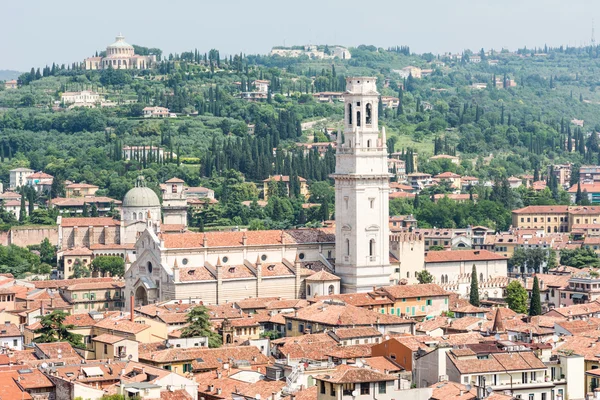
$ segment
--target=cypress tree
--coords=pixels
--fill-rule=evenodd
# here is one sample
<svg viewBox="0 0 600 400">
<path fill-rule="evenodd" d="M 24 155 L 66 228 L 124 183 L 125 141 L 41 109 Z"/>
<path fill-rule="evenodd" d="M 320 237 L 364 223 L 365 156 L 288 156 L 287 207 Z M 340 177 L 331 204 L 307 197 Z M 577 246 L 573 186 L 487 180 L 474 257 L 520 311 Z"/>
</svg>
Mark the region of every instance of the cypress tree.
<svg viewBox="0 0 600 400">
<path fill-rule="evenodd" d="M 23 222 L 25 219 L 26 215 L 26 211 L 25 196 L 23 192 L 21 195 L 20 205 L 19 222 Z"/>
<path fill-rule="evenodd" d="M 477 308 L 480 304 L 479 296 L 477 272 L 475 264 L 473 264 L 471 276 L 470 296 L 469 303 Z"/>
<path fill-rule="evenodd" d="M 577 190 L 575 198 L 575 202 L 577 205 L 581 205 L 582 198 L 582 194 L 580 184 L 578 181 L 577 186 Z"/>
<path fill-rule="evenodd" d="M 542 314 L 541 305 L 540 293 L 539 282 L 536 275 L 534 278 L 531 298 L 529 312 L 529 316 L 536 316 Z"/>
</svg>

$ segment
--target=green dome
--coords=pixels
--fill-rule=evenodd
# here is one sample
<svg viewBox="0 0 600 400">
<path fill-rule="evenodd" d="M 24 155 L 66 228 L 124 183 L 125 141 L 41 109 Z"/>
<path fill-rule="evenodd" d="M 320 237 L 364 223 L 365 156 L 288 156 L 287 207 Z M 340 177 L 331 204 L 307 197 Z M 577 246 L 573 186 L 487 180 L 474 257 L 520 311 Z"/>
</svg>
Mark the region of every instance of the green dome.
<svg viewBox="0 0 600 400">
<path fill-rule="evenodd" d="M 123 200 L 122 207 L 160 207 L 160 201 L 158 197 L 155 192 L 151 189 L 147 187 L 141 186 L 137 186 L 127 192 Z"/>
</svg>

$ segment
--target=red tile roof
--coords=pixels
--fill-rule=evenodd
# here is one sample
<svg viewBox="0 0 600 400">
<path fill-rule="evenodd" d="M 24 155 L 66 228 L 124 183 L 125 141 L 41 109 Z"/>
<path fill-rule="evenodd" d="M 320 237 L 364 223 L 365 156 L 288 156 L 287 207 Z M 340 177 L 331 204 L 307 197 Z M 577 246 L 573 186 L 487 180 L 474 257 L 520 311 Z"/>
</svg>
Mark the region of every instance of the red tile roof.
<svg viewBox="0 0 600 400">
<path fill-rule="evenodd" d="M 450 251 L 430 251 L 426 253 L 425 260 L 426 263 L 462 262 L 479 261 L 507 260 L 508 258 L 496 253 L 491 252 L 487 250 L 454 250 Z"/>
<path fill-rule="evenodd" d="M 395 299 L 421 297 L 444 296 L 450 295 L 451 294 L 436 284 L 414 284 L 412 285 L 398 285 L 383 287 L 382 290 Z"/>
</svg>

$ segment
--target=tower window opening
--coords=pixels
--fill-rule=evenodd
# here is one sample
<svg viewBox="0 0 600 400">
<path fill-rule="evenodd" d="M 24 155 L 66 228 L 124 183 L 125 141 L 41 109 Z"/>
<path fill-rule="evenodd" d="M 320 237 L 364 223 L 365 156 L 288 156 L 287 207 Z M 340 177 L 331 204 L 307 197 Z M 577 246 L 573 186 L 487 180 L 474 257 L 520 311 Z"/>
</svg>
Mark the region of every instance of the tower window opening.
<svg viewBox="0 0 600 400">
<path fill-rule="evenodd" d="M 359 110 L 357 113 L 357 120 L 356 124 L 359 128 L 361 125 L 361 113 Z"/>
<path fill-rule="evenodd" d="M 366 106 L 366 124 L 368 125 L 372 124 L 372 105 L 369 103 L 367 103 Z"/>
<path fill-rule="evenodd" d="M 348 105 L 348 124 L 351 125 L 352 125 L 353 121 L 352 114 L 353 112 L 352 108 L 352 104 L 350 102 Z"/>
<path fill-rule="evenodd" d="M 373 257 L 374 256 L 375 248 L 375 240 L 373 239 L 372 238 L 369 242 L 369 256 Z"/>
<path fill-rule="evenodd" d="M 346 255 L 349 256 L 350 254 L 350 240 L 348 239 L 346 239 Z"/>
<path fill-rule="evenodd" d="M 370 148 L 371 146 L 371 139 L 367 140 L 367 148 Z"/>
</svg>

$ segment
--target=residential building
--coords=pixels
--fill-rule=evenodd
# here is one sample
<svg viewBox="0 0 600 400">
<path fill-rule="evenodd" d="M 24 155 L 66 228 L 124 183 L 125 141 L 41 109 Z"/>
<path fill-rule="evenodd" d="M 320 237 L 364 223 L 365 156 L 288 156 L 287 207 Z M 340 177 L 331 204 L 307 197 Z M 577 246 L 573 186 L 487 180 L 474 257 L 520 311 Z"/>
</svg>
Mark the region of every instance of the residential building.
<svg viewBox="0 0 600 400">
<path fill-rule="evenodd" d="M 398 97 L 386 96 L 382 96 L 381 99 L 382 104 L 384 108 L 397 108 L 399 104 L 399 100 L 400 101 Z"/>
<path fill-rule="evenodd" d="M 45 192 L 50 192 L 53 180 L 53 176 L 40 171 L 27 176 L 26 181 L 28 186 L 33 187 L 36 191 L 40 193 Z"/>
<path fill-rule="evenodd" d="M 572 163 L 566 164 L 556 164 L 548 166 L 548 175 L 554 175 L 556 179 L 558 184 L 564 187 L 568 187 L 570 183 L 572 170 Z"/>
<path fill-rule="evenodd" d="M 91 311 L 99 311 L 103 312 L 110 311 L 119 311 L 124 308 L 125 299 L 123 290 L 125 285 L 123 281 L 107 281 L 109 282 L 76 283 L 60 288 L 59 290 L 64 299 L 73 305 L 73 313 L 88 313 Z"/>
<path fill-rule="evenodd" d="M 126 42 L 124 36 L 120 34 L 116 37 L 116 42 L 106 47 L 106 56 L 102 57 L 96 56 L 85 59 L 83 63 L 84 69 L 89 70 L 99 70 L 109 68 L 109 66 L 113 69 L 132 69 L 141 70 L 151 68 L 156 63 L 157 59 L 156 55 L 148 55 L 144 56 L 135 54 L 134 47 Z"/>
<path fill-rule="evenodd" d="M 513 228 L 528 228 L 539 229 L 549 233 L 566 232 L 570 232 L 573 225 L 590 224 L 596 224 L 600 219 L 600 207 L 594 206 L 562 206 L 529 206 L 517 210 L 513 210 L 512 221 Z"/>
<path fill-rule="evenodd" d="M 278 184 L 284 185 L 288 196 L 290 195 L 290 176 L 276 175 L 263 180 L 263 188 L 264 200 L 267 201 L 269 196 L 269 187 L 272 181 Z M 305 178 L 298 176 L 298 180 L 300 187 L 300 195 L 308 198 L 310 194 L 309 193 L 307 180 Z"/>
<path fill-rule="evenodd" d="M 252 86 L 254 86 L 256 92 L 261 93 L 268 93 L 269 89 L 270 81 L 268 80 L 256 80 L 252 82 Z"/>
<path fill-rule="evenodd" d="M 330 103 L 338 101 L 344 101 L 343 92 L 316 92 L 318 93 L 313 93 L 313 97 L 319 102 L 324 103 Z"/>
<path fill-rule="evenodd" d="M 582 183 L 592 183 L 600 180 L 600 166 L 596 165 L 582 165 L 579 170 L 579 181 Z"/>
<path fill-rule="evenodd" d="M 5 349 L 16 350 L 23 350 L 23 335 L 21 331 L 18 326 L 14 324 L 7 321 L 2 325 L 0 325 L 0 343 L 1 347 Z"/>
<path fill-rule="evenodd" d="M 171 157 L 176 158 L 176 154 L 174 153 L 172 154 L 168 151 L 161 147 L 155 146 L 123 146 L 123 158 L 126 160 L 139 160 L 143 158 L 145 153 L 148 158 L 151 154 L 154 159 L 159 160 L 165 160 L 165 156 L 167 158 Z"/>
<path fill-rule="evenodd" d="M 461 188 L 461 176 L 457 174 L 450 172 L 446 172 L 439 174 L 433 177 L 441 182 L 449 182 L 451 188 L 456 190 L 460 190 Z"/>
<path fill-rule="evenodd" d="M 325 300 L 314 304 L 296 311 L 292 314 L 284 314 L 286 325 L 286 336 L 296 336 L 303 335 L 307 333 L 317 333 L 332 329 L 358 327 L 365 327 L 372 326 L 382 333 L 414 333 L 414 321 L 389 314 L 384 314 L 363 308 L 350 305 L 341 301 L 331 300 Z"/>
<path fill-rule="evenodd" d="M 454 156 L 443 154 L 437 154 L 439 155 L 435 155 L 429 158 L 429 160 L 449 160 L 452 164 L 459 165 L 460 163 L 460 158 L 456 156 Z"/>
<path fill-rule="evenodd" d="M 6 90 L 17 89 L 18 87 L 18 81 L 16 80 L 9 80 L 4 82 L 4 86 Z"/>
<path fill-rule="evenodd" d="M 146 118 L 167 118 L 171 117 L 171 114 L 168 108 L 157 106 L 153 106 L 155 107 L 145 107 L 143 110 L 143 117 Z"/>
<path fill-rule="evenodd" d="M 369 400 L 375 398 L 381 400 L 390 400 L 398 398 L 412 400 L 429 400 L 432 394 L 432 388 L 411 389 L 410 381 L 399 377 L 398 375 L 379 372 L 374 370 L 347 365 L 340 365 L 332 371 L 315 376 L 317 389 L 317 400 Z"/>
<path fill-rule="evenodd" d="M 95 194 L 99 188 L 98 186 L 90 184 L 84 183 L 70 183 L 65 186 L 65 194 L 66 198 L 70 198 L 85 197 L 95 196 Z"/>
<path fill-rule="evenodd" d="M 59 197 L 49 200 L 49 206 L 58 209 L 60 215 L 69 216 L 83 216 L 85 207 L 87 210 L 88 214 L 97 213 L 98 216 L 105 217 L 119 212 L 122 202 L 118 200 L 102 196 L 90 196 L 86 197 L 79 197 L 63 198 Z"/>
<path fill-rule="evenodd" d="M 28 168 L 17 168 L 9 171 L 10 181 L 9 185 L 9 189 L 13 189 L 27 185 L 27 177 L 34 173 L 34 171 Z"/>
<path fill-rule="evenodd" d="M 600 204 L 600 181 L 592 180 L 594 181 L 588 181 L 581 183 L 572 185 L 568 190 L 572 204 L 573 202 L 575 204 L 578 190 L 581 190 L 582 196 L 586 197 L 590 204 L 595 205 Z"/>
<path fill-rule="evenodd" d="M 79 105 L 93 105 L 101 101 L 100 95 L 96 92 L 87 90 L 76 92 L 67 92 L 61 93 L 61 102 L 66 105 L 72 105 L 70 104 Z"/>
<path fill-rule="evenodd" d="M 432 175 L 425 173 L 414 172 L 408 174 L 407 177 L 410 185 L 417 190 L 421 190 L 427 186 L 432 184 Z"/>
<path fill-rule="evenodd" d="M 448 311 L 449 297 L 450 293 L 446 291 L 436 284 L 416 284 L 412 285 L 400 285 L 388 286 L 380 288 L 375 292 L 383 293 L 395 302 L 389 311 L 392 315 L 409 317 L 424 318 L 429 319 Z"/>
</svg>

